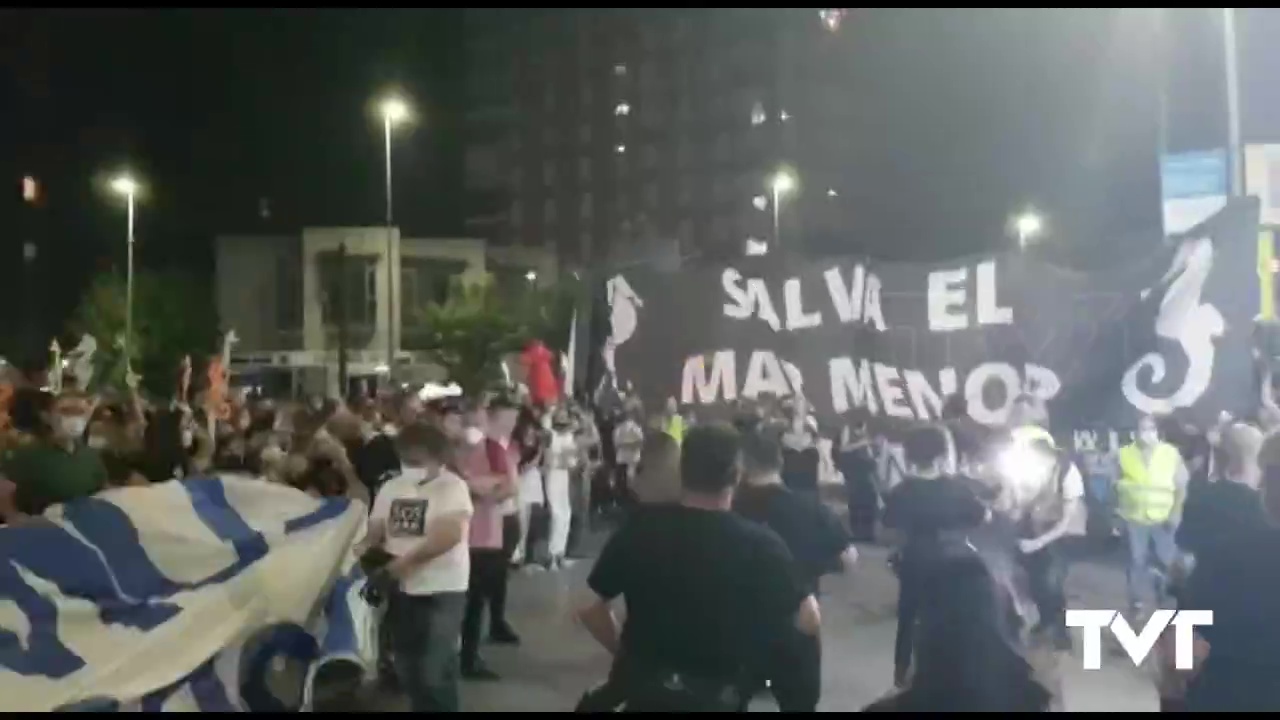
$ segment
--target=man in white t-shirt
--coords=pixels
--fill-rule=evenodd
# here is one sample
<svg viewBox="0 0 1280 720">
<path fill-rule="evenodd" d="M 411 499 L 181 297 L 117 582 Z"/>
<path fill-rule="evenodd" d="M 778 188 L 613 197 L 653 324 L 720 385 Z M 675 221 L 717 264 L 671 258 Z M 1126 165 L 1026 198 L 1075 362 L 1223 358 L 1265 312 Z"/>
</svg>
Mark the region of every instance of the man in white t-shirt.
<svg viewBox="0 0 1280 720">
<path fill-rule="evenodd" d="M 473 506 L 466 481 L 444 467 L 450 444 L 441 429 L 416 422 L 401 429 L 395 440 L 404 469 L 380 487 L 370 515 L 369 538 L 362 544 L 368 547 L 380 546 L 394 558 L 385 568 L 399 586 L 391 595 L 388 615 L 396 670 L 413 712 L 458 712 L 459 645 L 470 572 L 468 532 Z"/>
</svg>

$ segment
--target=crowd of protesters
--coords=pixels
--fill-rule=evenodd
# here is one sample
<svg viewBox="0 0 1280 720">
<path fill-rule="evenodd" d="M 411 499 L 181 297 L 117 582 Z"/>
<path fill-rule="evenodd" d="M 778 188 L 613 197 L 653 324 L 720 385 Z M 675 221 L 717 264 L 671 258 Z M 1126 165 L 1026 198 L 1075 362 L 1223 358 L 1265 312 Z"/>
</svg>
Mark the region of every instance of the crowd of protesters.
<svg viewBox="0 0 1280 720">
<path fill-rule="evenodd" d="M 580 615 L 585 628 L 617 658 L 606 683 L 585 695 L 580 710 L 741 710 L 766 687 L 784 711 L 814 711 L 821 692 L 820 577 L 852 566 L 855 542 L 890 542 L 901 585 L 894 691 L 866 710 L 1044 711 L 1061 707 L 1057 681 L 1037 663 L 1036 648 L 1071 649 L 1064 623 L 1065 539 L 1076 516 L 1126 540 L 1131 613 L 1165 605 L 1215 610 L 1215 624 L 1198 635 L 1196 672 L 1160 672 L 1162 701 L 1170 709 L 1271 709 L 1276 633 L 1273 517 L 1280 514 L 1280 451 L 1266 435 L 1280 414 L 1266 381 L 1257 419 L 1223 418 L 1203 431 L 1176 417 L 1143 419 L 1132 445 L 1058 449 L 1042 406 L 1028 395 L 1015 401 L 1008 428 L 980 428 L 966 421 L 962 398 L 948 400 L 942 422 L 868 431 L 862 423 L 821 431 L 802 398 L 762 397 L 734 408 L 732 425 L 701 422 L 671 401 L 652 411 L 607 385 L 589 402 L 536 403 L 513 387 L 473 397 L 426 398 L 417 392 L 301 402 L 202 391 L 154 401 L 130 387 L 116 394 L 84 392 L 71 379 L 55 392 L 37 382 L 15 384 L 0 439 L 0 516 L 7 525 L 31 522 L 49 507 L 103 491 L 206 475 L 285 484 L 318 497 L 349 497 L 371 507 L 369 531 L 359 547 L 370 561 L 371 583 L 387 603 L 383 651 L 388 679 L 398 683 L 415 711 L 458 711 L 458 682 L 500 680 L 483 659 L 482 645 L 521 643 L 505 612 L 511 571 L 561 571 L 583 555 L 594 528 L 612 530 L 589 576 L 595 599 Z M 1008 443 L 1025 440 L 1048 460 L 1037 491 L 1007 477 Z M 1168 474 L 1159 499 L 1135 503 L 1135 485 Z M 1017 475 L 1040 469 L 1033 455 L 1018 455 Z M 832 488 L 843 488 L 844 521 L 832 511 Z M 619 596 L 627 602 L 626 620 L 617 621 L 611 606 Z"/>
</svg>

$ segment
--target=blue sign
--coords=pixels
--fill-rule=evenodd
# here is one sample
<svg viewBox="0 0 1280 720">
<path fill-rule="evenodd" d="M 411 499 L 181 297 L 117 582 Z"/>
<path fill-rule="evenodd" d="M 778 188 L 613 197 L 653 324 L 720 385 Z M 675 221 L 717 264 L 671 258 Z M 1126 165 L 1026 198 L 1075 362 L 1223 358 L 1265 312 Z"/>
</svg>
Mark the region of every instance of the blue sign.
<svg viewBox="0 0 1280 720">
<path fill-rule="evenodd" d="M 1161 177 L 1162 197 L 1164 201 L 1183 199 L 1226 196 L 1228 189 L 1228 160 L 1226 150 L 1214 150 L 1190 152 L 1166 155 L 1161 158 Z"/>
</svg>

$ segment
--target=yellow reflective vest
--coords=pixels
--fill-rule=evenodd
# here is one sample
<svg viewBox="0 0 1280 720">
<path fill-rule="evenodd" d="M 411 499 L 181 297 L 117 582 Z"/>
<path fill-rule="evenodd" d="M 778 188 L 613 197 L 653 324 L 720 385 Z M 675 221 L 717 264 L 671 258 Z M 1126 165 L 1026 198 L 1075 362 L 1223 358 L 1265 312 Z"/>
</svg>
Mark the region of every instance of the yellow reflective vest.
<svg viewBox="0 0 1280 720">
<path fill-rule="evenodd" d="M 673 438 L 678 444 L 682 444 L 683 439 L 685 432 L 685 422 L 681 415 L 677 414 L 669 418 L 665 424 L 664 432 Z"/>
<path fill-rule="evenodd" d="M 1144 525 L 1153 525 L 1165 522 L 1170 518 L 1176 504 L 1177 474 L 1181 460 L 1178 450 L 1170 444 L 1160 442 L 1152 450 L 1148 459 L 1138 444 L 1130 444 L 1120 449 L 1118 457 L 1120 469 L 1120 476 L 1117 486 L 1118 511 L 1121 517 L 1128 521 Z"/>
</svg>

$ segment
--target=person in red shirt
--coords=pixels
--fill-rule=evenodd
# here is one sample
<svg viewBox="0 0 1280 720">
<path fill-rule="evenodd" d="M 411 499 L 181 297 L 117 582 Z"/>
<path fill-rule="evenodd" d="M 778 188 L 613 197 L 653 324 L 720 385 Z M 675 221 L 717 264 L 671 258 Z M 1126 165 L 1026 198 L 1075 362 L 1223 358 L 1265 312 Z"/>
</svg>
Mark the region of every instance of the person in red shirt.
<svg viewBox="0 0 1280 720">
<path fill-rule="evenodd" d="M 545 408 L 555 404 L 561 395 L 559 383 L 552 368 L 554 355 L 541 341 L 533 340 L 527 345 L 520 358 L 526 372 L 526 384 L 529 389 L 531 401 Z"/>
<path fill-rule="evenodd" d="M 465 440 L 459 456 L 459 464 L 472 493 L 475 509 L 470 528 L 471 570 L 461 641 L 461 669 L 464 678 L 475 680 L 496 680 L 499 676 L 486 666 L 478 656 L 484 609 L 489 608 L 489 639 L 500 644 L 519 644 L 519 639 L 505 619 L 505 612 L 508 572 L 508 555 L 504 549 L 503 506 L 516 492 L 515 460 L 510 441 L 517 413 L 514 404 L 504 397 L 491 401 L 485 423 L 488 437 L 472 437 L 473 443 Z"/>
</svg>

